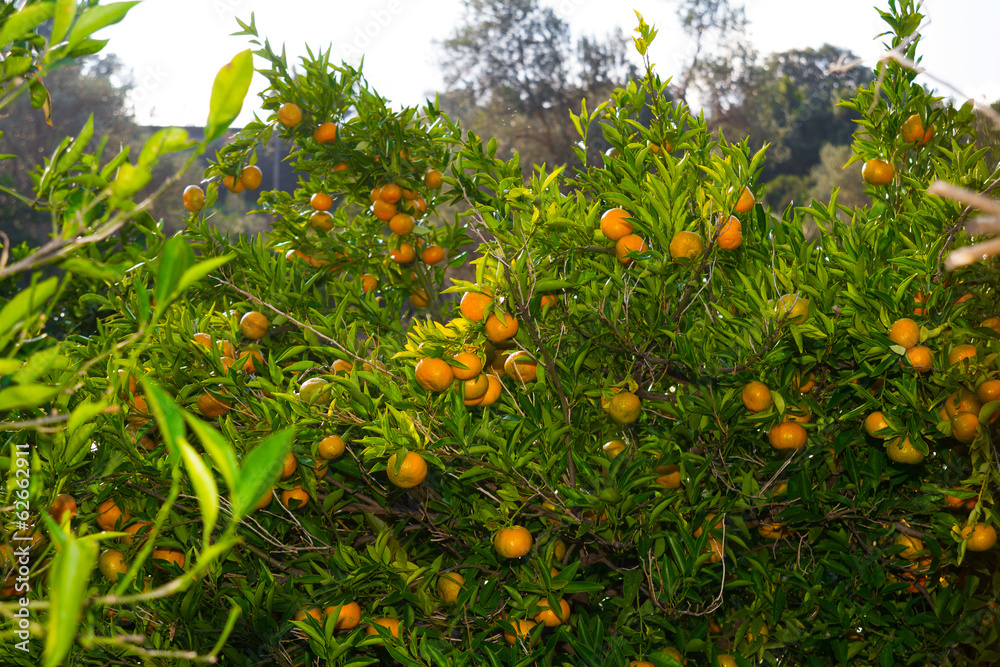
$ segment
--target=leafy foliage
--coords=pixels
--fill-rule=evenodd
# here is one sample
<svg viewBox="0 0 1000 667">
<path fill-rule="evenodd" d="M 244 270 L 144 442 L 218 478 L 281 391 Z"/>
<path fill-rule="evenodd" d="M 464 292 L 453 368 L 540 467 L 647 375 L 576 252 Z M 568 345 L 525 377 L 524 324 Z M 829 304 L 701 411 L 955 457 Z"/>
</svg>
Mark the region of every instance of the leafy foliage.
<svg viewBox="0 0 1000 667">
<path fill-rule="evenodd" d="M 460 129 L 434 104 L 394 111 L 357 70 L 310 51 L 296 73 L 251 23 L 243 25 L 270 85 L 261 97 L 262 119 L 239 132 L 206 171 L 206 209 L 191 213 L 186 231 L 167 240 L 150 231 L 148 249 L 130 245 L 75 271 L 109 285 L 83 297 L 101 309 L 100 332 L 42 344 L 33 336 L 66 280 L 37 278 L 0 311 L 0 359 L 12 372 L 0 400 L 9 446 L 31 450 L 30 462 L 11 449 L 11 468 L 31 466 L 31 507 L 51 507 L 66 492 L 80 504 L 76 518 L 46 519 L 48 540 L 34 554 L 32 600 L 50 599 L 46 649 L 49 662 L 102 663 L 129 652 L 150 663 L 215 655 L 233 664 L 627 664 L 632 660 L 729 664 L 972 664 L 997 660 L 997 551 L 973 534 L 997 526 L 997 393 L 986 392 L 997 373 L 996 261 L 943 275 L 942 256 L 967 240 L 960 228 L 969 211 L 925 192 L 936 177 L 983 192 L 999 179 L 975 144 L 972 109 L 939 105 L 898 64 L 843 104 L 862 118 L 854 144 L 855 160 L 884 159 L 894 170 L 888 185 L 866 187 L 872 206 L 849 210 L 832 199 L 774 215 L 756 201 L 767 154 L 709 133 L 704 118 L 673 102 L 653 69 L 569 120 L 580 136 L 577 172 L 497 157 L 497 142 Z M 224 178 L 238 179 L 275 134 L 296 145 L 291 160 L 302 176 L 294 193 L 263 192 L 257 206 L 275 219 L 268 239 L 229 239 L 209 223 Z M 883 14 L 897 47 L 921 21 L 912 2 L 903 0 Z M 116 540 L 126 569 L 120 581 L 102 553 L 97 568 L 109 581 L 68 575 L 93 570 L 94 543 Z M 471 238 L 480 244 L 474 283 L 448 275 Z M 130 198 L 106 193 L 128 171 L 80 195 L 128 211 Z M 935 132 L 927 142 L 903 141 L 899 130 L 914 112 Z M 584 159 L 595 131 L 613 148 L 598 165 Z M 605 210 L 623 208 L 630 235 L 602 222 Z M 439 591 L 444 573 L 464 578 L 453 603 Z M 656 34 L 640 17 L 636 45 L 643 51 Z M 11 664 L 32 664 L 9 643 L 0 649 Z M 807 216 L 823 233 L 812 242 L 802 230 Z M 148 634 L 131 645 L 117 637 L 123 629 Z M 720 233 L 736 219 L 741 244 Z M 452 204 L 462 211 L 449 221 L 436 214 Z M 416 260 L 434 245 L 445 259 Z M 181 147 L 169 132 L 153 146 Z M 898 335 L 903 318 L 915 320 L 907 338 Z"/>
</svg>

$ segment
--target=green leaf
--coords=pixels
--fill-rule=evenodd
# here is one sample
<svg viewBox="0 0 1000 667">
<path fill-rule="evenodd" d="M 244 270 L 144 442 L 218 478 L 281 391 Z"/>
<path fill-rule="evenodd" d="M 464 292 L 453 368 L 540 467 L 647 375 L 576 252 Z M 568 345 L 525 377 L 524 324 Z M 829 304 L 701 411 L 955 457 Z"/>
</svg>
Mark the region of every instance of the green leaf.
<svg viewBox="0 0 1000 667">
<path fill-rule="evenodd" d="M 217 430 L 194 415 L 185 412 L 184 417 L 204 449 L 211 457 L 231 492 L 236 486 L 236 477 L 238 470 L 238 466 L 234 451 L 230 444 Z"/>
<path fill-rule="evenodd" d="M 50 402 L 62 391 L 62 387 L 56 387 L 40 384 L 25 384 L 27 385 L 12 386 L 0 391 L 0 411 L 33 408 L 44 406 Z"/>
<path fill-rule="evenodd" d="M 214 81 L 211 94 L 210 107 L 205 133 L 205 143 L 209 143 L 220 137 L 240 113 L 253 76 L 253 59 L 252 50 L 248 49 L 237 54 L 230 63 L 221 68 Z"/>
<path fill-rule="evenodd" d="M 183 291 L 196 282 L 209 274 L 216 269 L 224 265 L 236 257 L 236 254 L 231 254 L 210 258 L 196 264 L 187 269 L 181 277 L 176 288 L 179 291 Z"/>
<path fill-rule="evenodd" d="M 77 0 L 57 0 L 54 12 L 54 18 L 52 30 L 50 37 L 50 44 L 57 44 L 62 41 L 67 34 L 70 27 L 76 15 L 77 9 Z"/>
<path fill-rule="evenodd" d="M 22 365 L 22 361 L 14 358 L 2 358 L 0 361 L 0 376 L 5 375 L 10 375 L 17 371 Z"/>
<path fill-rule="evenodd" d="M 68 40 L 70 50 L 98 30 L 121 21 L 129 10 L 138 3 L 138 0 L 128 2 L 119 2 L 93 7 L 80 16 L 70 31 Z"/>
<path fill-rule="evenodd" d="M 70 537 L 54 558 L 49 578 L 49 617 L 45 647 L 43 651 L 44 667 L 55 667 L 63 663 L 74 642 L 90 577 L 96 563 L 98 547 L 97 543 L 91 540 L 80 541 Z"/>
<path fill-rule="evenodd" d="M 270 436 L 248 454 L 239 473 L 238 479 L 233 495 L 233 521 L 239 521 L 256 504 L 262 495 L 276 483 L 282 470 L 285 458 L 292 448 L 293 430 L 287 429 Z"/>
<path fill-rule="evenodd" d="M 66 271 L 92 279 L 115 283 L 121 280 L 129 267 L 124 264 L 107 264 L 91 259 L 84 259 L 77 257 L 71 257 L 63 262 L 61 266 Z"/>
<path fill-rule="evenodd" d="M 201 512 L 204 526 L 204 541 L 207 546 L 210 542 L 211 534 L 217 521 L 220 504 L 217 484 L 210 470 L 202 458 L 188 442 L 185 438 L 180 438 L 177 443 L 197 498 Z"/>
<path fill-rule="evenodd" d="M 171 296 L 177 288 L 183 275 L 195 262 L 194 254 L 186 240 L 181 235 L 176 235 L 167 241 L 162 250 L 158 265 L 154 295 L 159 310 L 165 308 Z"/>
<path fill-rule="evenodd" d="M 103 400 L 95 402 L 86 400 L 75 407 L 67 423 L 67 433 L 73 433 L 81 426 L 95 417 L 103 411 L 109 404 L 107 400 Z"/>
<path fill-rule="evenodd" d="M 141 152 L 137 164 L 142 167 L 149 167 L 153 165 L 162 153 L 177 152 L 189 147 L 193 144 L 185 130 L 179 128 L 171 127 L 159 130 L 148 139 Z"/>
<path fill-rule="evenodd" d="M 112 191 L 115 196 L 126 199 L 131 197 L 144 187 L 151 181 L 152 175 L 148 168 L 141 166 L 134 166 L 126 162 L 122 164 L 111 186 Z"/>
<path fill-rule="evenodd" d="M 167 445 L 171 464 L 175 464 L 180 453 L 177 443 L 186 436 L 184 421 L 181 411 L 169 394 L 143 376 L 140 382 L 150 409 Z"/>
<path fill-rule="evenodd" d="M 26 37 L 45 21 L 53 17 L 55 6 L 54 2 L 42 2 L 25 7 L 8 18 L 0 29 L 0 47 L 5 47 L 15 41 Z"/>
</svg>

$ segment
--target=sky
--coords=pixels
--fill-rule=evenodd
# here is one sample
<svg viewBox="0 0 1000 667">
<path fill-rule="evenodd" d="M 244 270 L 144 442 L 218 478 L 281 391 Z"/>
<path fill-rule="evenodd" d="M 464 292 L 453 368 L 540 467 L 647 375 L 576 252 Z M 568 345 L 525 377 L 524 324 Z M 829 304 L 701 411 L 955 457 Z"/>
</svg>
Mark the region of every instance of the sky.
<svg viewBox="0 0 1000 667">
<path fill-rule="evenodd" d="M 374 89 L 397 105 L 418 105 L 445 85 L 440 72 L 441 44 L 464 19 L 462 0 L 144 0 L 119 25 L 106 28 L 96 36 L 110 40 L 105 52 L 115 53 L 132 73 L 135 88 L 131 99 L 138 123 L 158 125 L 202 125 L 207 117 L 210 89 L 216 72 L 238 52 L 250 46 L 248 38 L 230 36 L 239 29 L 236 17 L 248 22 L 253 12 L 259 34 L 278 51 L 284 43 L 290 62 L 305 53 L 306 44 L 314 50 L 332 48 L 334 57 L 357 65 L 364 54 L 364 74 Z M 929 79 L 921 80 L 946 96 L 990 102 L 1000 99 L 1000 52 L 996 44 L 996 26 L 1000 24 L 1000 3 L 995 0 L 925 0 L 923 7 L 928 20 L 920 50 L 927 71 L 961 92 Z M 872 66 L 883 51 L 877 35 L 886 28 L 873 7 L 886 5 L 886 0 L 743 0 L 731 0 L 746 9 L 752 42 L 761 53 L 820 46 L 826 43 L 851 50 Z M 676 10 L 680 0 L 632 0 L 626 3 L 603 0 L 541 0 L 568 21 L 575 36 L 603 36 L 620 26 L 627 36 L 636 25 L 635 9 L 660 31 L 649 54 L 662 78 L 677 74 L 690 55 L 692 44 L 681 31 Z M 266 81 L 257 74 L 236 127 L 252 119 Z"/>
</svg>

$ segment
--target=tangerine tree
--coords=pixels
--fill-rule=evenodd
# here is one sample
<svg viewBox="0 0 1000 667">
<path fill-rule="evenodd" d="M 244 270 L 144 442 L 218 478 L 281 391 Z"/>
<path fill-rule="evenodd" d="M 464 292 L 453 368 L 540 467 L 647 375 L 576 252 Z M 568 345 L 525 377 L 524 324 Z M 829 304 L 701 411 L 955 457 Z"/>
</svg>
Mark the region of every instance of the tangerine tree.
<svg viewBox="0 0 1000 667">
<path fill-rule="evenodd" d="M 11 406 L 20 429 L 10 444 L 32 450 L 33 502 L 52 509 L 35 562 L 41 573 L 28 608 L 69 620 L 45 636 L 47 650 L 88 664 L 135 652 L 147 661 L 222 659 L 233 664 L 684 664 L 988 664 L 998 659 L 995 418 L 1000 402 L 994 261 L 945 272 L 947 252 L 969 241 L 962 228 L 972 210 L 927 192 L 935 178 L 988 194 L 1000 181 L 974 146 L 972 106 L 953 107 L 914 84 L 914 72 L 895 61 L 845 104 L 863 116 L 853 146 L 865 180 L 874 205 L 850 211 L 831 199 L 775 214 L 757 202 L 764 151 L 708 133 L 703 118 L 671 100 L 647 59 L 645 76 L 571 118 L 580 135 L 577 173 L 496 157 L 496 142 L 463 132 L 435 106 L 394 110 L 355 69 L 312 51 L 295 67 L 259 38 L 253 21 L 242 25 L 268 81 L 257 116 L 220 153 L 190 197 L 187 231 L 131 250 L 139 261 L 83 298 L 101 308 L 100 330 L 50 344 L 63 365 L 36 370 L 23 346 L 11 352 L 12 387 L 48 383 L 64 390 Z M 266 239 L 229 239 L 210 225 L 219 187 L 253 187 L 256 151 L 275 134 L 296 146 L 290 158 L 301 176 L 293 193 L 263 192 L 257 205 L 274 219 Z M 910 0 L 889 3 L 887 47 L 914 61 L 921 15 Z M 112 538 L 120 544 L 100 556 L 100 575 L 72 577 L 64 562 L 97 555 L 91 544 Z M 599 164 L 587 163 L 587 145 L 597 132 L 613 147 Z M 635 46 L 643 57 L 656 32 L 639 17 Z M 824 233 L 808 243 L 802 230 L 808 216 Z M 475 280 L 461 280 L 454 270 L 470 261 Z M 73 411 L 63 429 L 46 418 Z"/>
</svg>

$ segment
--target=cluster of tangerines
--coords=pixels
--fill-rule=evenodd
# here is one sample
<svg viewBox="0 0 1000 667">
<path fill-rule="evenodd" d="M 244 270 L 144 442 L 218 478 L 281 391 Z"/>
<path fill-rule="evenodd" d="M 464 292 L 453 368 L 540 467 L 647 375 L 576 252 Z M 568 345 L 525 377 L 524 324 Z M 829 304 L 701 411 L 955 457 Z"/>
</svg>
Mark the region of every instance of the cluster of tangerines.
<svg viewBox="0 0 1000 667">
<path fill-rule="evenodd" d="M 926 129 L 919 114 L 913 114 L 906 119 L 901 127 L 900 136 L 903 143 L 919 147 L 928 144 L 933 137 L 935 132 L 933 124 L 929 124 Z M 893 181 L 895 174 L 895 168 L 888 162 L 878 158 L 873 158 L 866 161 L 862 167 L 862 179 L 870 185 L 881 186 L 887 185 Z"/>
<path fill-rule="evenodd" d="M 600 229 L 605 238 L 615 242 L 615 254 L 621 264 L 627 267 L 633 264 L 632 253 L 643 253 L 647 248 L 644 238 L 633 233 L 634 229 L 629 212 L 619 206 L 605 211 L 600 220 Z M 716 225 L 714 241 L 722 250 L 734 250 L 742 244 L 742 224 L 735 214 L 744 214 L 751 210 L 755 202 L 755 197 L 748 187 L 744 187 L 733 209 L 733 213 L 727 217 L 721 215 Z M 670 254 L 674 261 L 689 260 L 700 256 L 704 250 L 704 244 L 700 235 L 694 232 L 683 230 L 676 233 L 672 238 L 669 245 Z"/>
<path fill-rule="evenodd" d="M 956 392 L 947 398 L 938 413 L 942 421 L 950 421 L 953 438 L 963 444 L 972 443 L 981 434 L 980 409 L 987 403 L 1000 400 L 1000 380 L 991 377 L 980 383 L 974 392 L 966 389 Z M 933 351 L 920 343 L 920 326 L 911 318 L 900 318 L 889 327 L 888 336 L 893 343 L 905 350 L 904 355 L 913 371 L 922 374 L 930 372 L 933 368 Z M 782 420 L 768 431 L 768 441 L 779 452 L 788 453 L 803 448 L 807 442 L 807 432 L 801 423 L 809 423 L 809 413 L 788 410 Z M 914 446 L 907 435 L 895 435 L 885 443 L 886 455 L 894 462 L 906 464 L 920 464 L 926 456 Z M 759 413 L 770 409 L 773 404 L 772 391 L 761 381 L 752 381 L 743 387 L 741 397 L 746 409 L 752 413 Z M 996 545 L 997 535 L 993 526 L 980 522 L 963 530 L 962 537 L 967 540 L 967 549 L 973 551 L 986 551 Z M 881 411 L 874 411 L 864 419 L 864 429 L 873 438 L 884 440 L 896 431 Z M 975 346 L 966 344 L 952 346 L 947 358 L 949 367 L 974 362 L 977 354 Z M 801 394 L 810 391 L 815 384 L 814 376 L 800 372 L 794 379 L 794 386 Z M 758 529 L 762 536 L 776 539 L 785 535 L 779 524 L 767 524 Z M 975 499 L 966 500 L 948 496 L 945 501 L 948 508 L 975 507 Z M 999 415 L 995 411 L 989 421 L 994 422 Z M 993 326 L 992 320 L 987 320 L 982 326 Z"/>
<path fill-rule="evenodd" d="M 370 211 L 375 218 L 387 224 L 396 240 L 389 257 L 398 265 L 407 265 L 415 259 L 419 249 L 422 261 L 429 265 L 436 265 L 446 258 L 445 248 L 435 244 L 425 244 L 411 237 L 417 221 L 426 213 L 428 205 L 426 199 L 419 192 L 388 181 L 372 189 L 370 195 L 371 207 Z M 333 216 L 329 212 L 335 202 L 330 194 L 318 191 L 311 196 L 310 205 L 312 211 L 309 224 L 314 229 L 329 232 L 334 226 Z M 285 103 L 279 108 L 277 116 L 279 123 L 290 128 L 297 126 L 302 120 L 302 110 L 293 103 Z M 336 139 L 336 124 L 327 121 L 314 129 L 313 139 L 320 144 L 330 143 Z M 439 189 L 443 183 L 441 172 L 432 168 L 424 176 L 424 184 L 430 192 Z M 410 295 L 410 303 L 416 307 L 427 307 L 431 301 L 425 289 L 415 288 Z M 289 250 L 288 256 L 297 255 L 314 267 L 324 266 L 330 262 L 305 255 L 298 249 Z M 362 290 L 367 294 L 376 288 L 378 279 L 370 274 L 361 275 Z M 334 171 L 347 170 L 347 164 L 339 163 L 334 167 Z M 400 158 L 408 158 L 407 149 L 400 149 Z"/>
</svg>

